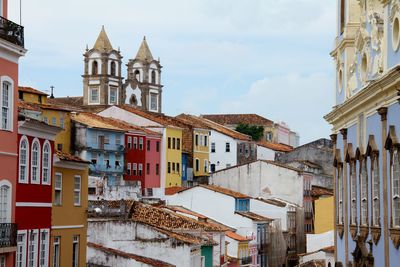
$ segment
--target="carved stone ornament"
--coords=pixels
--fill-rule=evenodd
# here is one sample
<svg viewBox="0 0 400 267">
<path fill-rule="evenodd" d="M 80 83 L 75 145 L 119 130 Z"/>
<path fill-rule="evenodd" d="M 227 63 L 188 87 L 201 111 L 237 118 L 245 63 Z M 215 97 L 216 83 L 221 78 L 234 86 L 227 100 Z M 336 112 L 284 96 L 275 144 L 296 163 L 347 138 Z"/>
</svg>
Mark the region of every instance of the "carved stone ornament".
<svg viewBox="0 0 400 267">
<path fill-rule="evenodd" d="M 355 240 L 357 236 L 358 232 L 358 230 L 357 232 L 358 228 L 357 225 L 351 225 L 349 226 L 350 230 L 350 233 L 353 240 Z"/>
<path fill-rule="evenodd" d="M 369 227 L 367 226 L 360 226 L 359 229 L 360 227 L 359 234 L 359 238 L 364 241 L 367 239 L 369 232 Z"/>
<path fill-rule="evenodd" d="M 372 67 L 372 73 L 375 75 L 380 75 L 383 71 L 383 55 L 382 50 L 383 43 L 382 41 L 384 33 L 384 22 L 381 14 L 374 12 L 372 15 L 371 24 L 372 28 L 371 33 L 371 45 L 372 49 L 376 52 L 371 65 Z"/>
<path fill-rule="evenodd" d="M 343 238 L 344 230 L 344 226 L 342 224 L 338 224 L 337 227 L 337 233 L 338 233 L 340 238 L 342 239 Z"/>
<path fill-rule="evenodd" d="M 395 249 L 399 249 L 400 245 L 400 228 L 394 229 L 396 228 L 391 228 L 389 229 L 390 235 L 390 237 L 393 243 L 393 245 L 397 248 Z"/>
<path fill-rule="evenodd" d="M 389 12 L 389 18 L 391 23 L 393 23 L 396 16 L 398 14 L 400 5 L 399 0 L 392 0 L 391 8 Z"/>
<path fill-rule="evenodd" d="M 353 94 L 354 92 L 357 88 L 357 80 L 356 71 L 357 65 L 356 61 L 353 61 L 350 65 L 348 71 L 347 87 L 349 94 Z"/>
<path fill-rule="evenodd" d="M 370 227 L 372 239 L 375 245 L 377 245 L 378 242 L 380 238 L 381 234 L 381 228 L 379 227 L 371 227 L 373 226 Z"/>
</svg>

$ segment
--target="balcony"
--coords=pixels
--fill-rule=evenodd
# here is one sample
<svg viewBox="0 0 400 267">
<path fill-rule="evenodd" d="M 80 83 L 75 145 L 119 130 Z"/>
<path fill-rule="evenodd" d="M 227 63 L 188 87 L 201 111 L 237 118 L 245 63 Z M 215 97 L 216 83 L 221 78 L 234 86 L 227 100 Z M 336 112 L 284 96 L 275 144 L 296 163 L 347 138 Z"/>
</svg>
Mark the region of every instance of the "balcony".
<svg viewBox="0 0 400 267">
<path fill-rule="evenodd" d="M 17 224 L 13 223 L 0 223 L 0 252 L 15 251 L 15 249 L 9 249 L 12 247 L 16 247 L 17 243 Z"/>
<path fill-rule="evenodd" d="M 244 257 L 240 259 L 241 263 L 240 266 L 249 266 L 252 262 L 252 257 L 250 256 L 246 257 Z"/>
<path fill-rule="evenodd" d="M 24 27 L 13 22 L 5 18 L 0 16 L 0 38 L 19 46 L 24 47 Z"/>
</svg>

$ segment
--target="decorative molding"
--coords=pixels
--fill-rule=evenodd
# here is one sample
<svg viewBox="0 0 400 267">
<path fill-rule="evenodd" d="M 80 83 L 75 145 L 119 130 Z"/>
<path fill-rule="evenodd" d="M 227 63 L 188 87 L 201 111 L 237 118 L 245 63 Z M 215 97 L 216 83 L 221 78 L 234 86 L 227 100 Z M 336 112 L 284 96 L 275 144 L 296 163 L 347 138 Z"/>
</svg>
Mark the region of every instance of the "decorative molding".
<svg viewBox="0 0 400 267">
<path fill-rule="evenodd" d="M 381 117 L 381 121 L 386 121 L 387 119 L 387 114 L 388 108 L 386 107 L 382 107 L 378 109 L 377 110 L 378 113 Z"/>
<path fill-rule="evenodd" d="M 331 134 L 330 137 L 332 141 L 333 144 L 336 145 L 337 139 L 337 134 Z"/>
<path fill-rule="evenodd" d="M 369 232 L 369 227 L 365 225 L 361 225 L 359 228 L 359 236 L 363 242 L 365 242 L 368 236 Z"/>
<path fill-rule="evenodd" d="M 342 239 L 343 237 L 344 232 L 344 228 L 343 224 L 337 224 L 337 233 L 338 233 L 340 238 Z"/>
<path fill-rule="evenodd" d="M 353 240 L 357 240 L 356 239 L 358 233 L 358 229 L 357 225 L 351 225 L 349 226 L 351 235 Z"/>
<path fill-rule="evenodd" d="M 370 227 L 372 239 L 376 246 L 379 241 L 381 234 L 381 228 L 379 227 L 372 226 Z"/>
<path fill-rule="evenodd" d="M 394 245 L 396 249 L 399 249 L 400 245 L 400 228 L 390 228 L 389 230 L 391 241 L 392 239 L 393 245 Z"/>
<path fill-rule="evenodd" d="M 347 130 L 348 129 L 344 128 L 340 130 L 341 135 L 342 133 L 343 139 L 343 140 L 347 140 Z"/>
</svg>

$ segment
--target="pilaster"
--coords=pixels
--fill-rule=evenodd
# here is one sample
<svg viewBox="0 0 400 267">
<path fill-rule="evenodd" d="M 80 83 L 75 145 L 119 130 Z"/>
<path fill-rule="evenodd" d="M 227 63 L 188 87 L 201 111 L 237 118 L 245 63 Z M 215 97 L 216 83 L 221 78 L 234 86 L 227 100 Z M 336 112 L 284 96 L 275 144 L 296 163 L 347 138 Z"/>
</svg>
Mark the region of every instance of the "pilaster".
<svg viewBox="0 0 400 267">
<path fill-rule="evenodd" d="M 349 246 L 348 241 L 349 233 L 348 202 L 348 177 L 347 164 L 343 164 L 343 195 L 343 206 L 344 214 L 343 218 L 344 228 L 345 252 L 345 265 L 348 266 L 349 260 Z M 347 151 L 347 144 L 348 146 L 347 137 L 347 130 L 348 129 L 344 128 L 340 130 L 340 132 L 343 137 L 343 151 Z"/>
</svg>

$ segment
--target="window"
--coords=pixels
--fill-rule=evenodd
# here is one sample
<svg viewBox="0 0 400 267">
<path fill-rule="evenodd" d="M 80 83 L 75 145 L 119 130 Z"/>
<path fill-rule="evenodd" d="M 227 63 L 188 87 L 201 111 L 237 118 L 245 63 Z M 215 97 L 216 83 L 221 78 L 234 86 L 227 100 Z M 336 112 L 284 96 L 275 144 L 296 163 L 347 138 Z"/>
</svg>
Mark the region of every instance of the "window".
<svg viewBox="0 0 400 267">
<path fill-rule="evenodd" d="M 127 163 L 127 174 L 130 175 L 131 175 L 131 163 Z"/>
<path fill-rule="evenodd" d="M 110 68 L 110 74 L 113 76 L 117 75 L 116 74 L 116 65 L 115 61 L 111 61 Z"/>
<path fill-rule="evenodd" d="M 81 203 L 81 176 L 77 175 L 75 175 L 74 178 L 74 204 L 75 206 L 79 206 Z"/>
<path fill-rule="evenodd" d="M 92 158 L 91 156 L 92 159 L 91 160 L 92 164 L 96 165 L 97 163 L 97 154 L 98 153 L 94 152 L 91 154 Z"/>
<path fill-rule="evenodd" d="M 135 163 L 134 162 L 132 166 L 133 172 L 133 174 L 131 175 L 136 176 L 137 174 L 137 164 Z"/>
<path fill-rule="evenodd" d="M 215 172 L 216 170 L 216 165 L 215 164 L 211 164 L 210 166 L 211 170 L 211 172 Z"/>
<path fill-rule="evenodd" d="M 48 230 L 41 230 L 40 237 L 40 252 L 39 265 L 40 267 L 44 267 L 48 266 L 48 243 L 49 235 L 47 231 Z"/>
<path fill-rule="evenodd" d="M 168 161 L 167 168 L 168 173 L 171 173 L 171 163 L 169 162 Z"/>
<path fill-rule="evenodd" d="M 139 70 L 135 70 L 134 75 L 134 76 L 136 79 L 136 80 L 140 82 L 140 71 Z"/>
<path fill-rule="evenodd" d="M 400 165 L 398 153 L 398 148 L 395 148 L 393 152 L 392 165 L 392 170 L 391 174 L 392 178 L 392 191 L 391 189 L 392 195 L 392 226 L 395 227 L 400 227 Z"/>
<path fill-rule="evenodd" d="M 180 163 L 176 163 L 176 170 L 179 174 L 180 172 Z"/>
<path fill-rule="evenodd" d="M 197 133 L 195 136 L 195 146 L 198 146 L 199 144 L 199 136 Z"/>
<path fill-rule="evenodd" d="M 339 224 L 343 224 L 343 185 L 343 177 L 342 166 L 338 166 L 337 170 L 338 172 L 337 176 L 338 184 L 338 222 Z"/>
<path fill-rule="evenodd" d="M 150 147 L 151 143 L 150 140 L 147 140 L 147 151 L 150 151 L 150 149 L 151 145 Z"/>
<path fill-rule="evenodd" d="M 175 149 L 176 147 L 176 139 L 174 138 L 172 138 L 172 149 Z"/>
<path fill-rule="evenodd" d="M 138 169 L 138 176 L 142 176 L 143 170 L 143 164 L 139 164 Z"/>
<path fill-rule="evenodd" d="M 64 124 L 64 118 L 60 118 L 60 128 L 64 129 L 65 125 Z"/>
<path fill-rule="evenodd" d="M 17 238 L 17 242 L 16 261 L 16 266 L 19 267 L 25 267 L 26 265 L 26 234 L 24 233 L 18 233 Z"/>
<path fill-rule="evenodd" d="M 231 164 L 226 164 L 226 168 L 232 167 L 231 166 Z"/>
<path fill-rule="evenodd" d="M 208 161 L 206 160 L 204 160 L 204 172 L 207 173 L 208 171 Z"/>
<path fill-rule="evenodd" d="M 137 137 L 134 137 L 133 140 L 133 148 L 136 149 L 137 149 Z"/>
<path fill-rule="evenodd" d="M 211 153 L 215 153 L 216 151 L 216 146 L 215 142 L 212 142 L 211 145 Z"/>
<path fill-rule="evenodd" d="M 157 162 L 156 167 L 156 175 L 159 175 L 159 165 Z"/>
<path fill-rule="evenodd" d="M 367 158 L 363 158 L 365 159 L 359 164 L 361 164 L 360 169 L 361 167 L 360 180 L 361 201 L 360 205 L 361 209 L 360 220 L 360 224 L 365 226 L 368 225 L 368 177 L 367 162 Z"/>
<path fill-rule="evenodd" d="M 399 47 L 400 41 L 400 24 L 399 17 L 395 17 L 392 24 L 392 49 L 395 51 L 397 51 Z"/>
<path fill-rule="evenodd" d="M 55 173 L 55 195 L 54 204 L 58 206 L 60 206 L 62 203 L 62 174 L 60 173 Z"/>
<path fill-rule="evenodd" d="M 31 232 L 29 233 L 28 252 L 28 267 L 33 267 L 37 265 L 37 259 L 36 261 L 37 255 L 37 232 L 34 231 L 36 230 L 30 230 Z"/>
<path fill-rule="evenodd" d="M 204 146 L 208 146 L 208 136 L 206 135 L 204 135 Z"/>
<path fill-rule="evenodd" d="M 119 155 L 115 155 L 115 167 L 116 169 L 120 167 L 121 156 Z"/>
<path fill-rule="evenodd" d="M 143 139 L 141 136 L 139 139 L 139 150 L 143 150 Z"/>
<path fill-rule="evenodd" d="M 150 173 L 150 163 L 147 163 L 146 166 L 146 174 L 149 175 Z"/>
<path fill-rule="evenodd" d="M 155 70 L 152 70 L 151 75 L 151 83 L 156 84 L 156 74 Z"/>
<path fill-rule="evenodd" d="M 228 142 L 226 142 L 226 145 L 225 152 L 230 152 L 230 143 Z"/>
<path fill-rule="evenodd" d="M 373 214 L 372 221 L 374 226 L 380 226 L 380 185 L 379 168 L 378 157 L 379 156 L 375 155 L 372 160 L 372 172 L 371 170 L 373 182 L 372 183 L 373 187 L 372 191 L 373 207 L 372 205 L 373 210 Z"/>
<path fill-rule="evenodd" d="M 93 61 L 92 64 L 92 75 L 94 75 L 98 74 L 98 63 L 97 61 Z"/>
<path fill-rule="evenodd" d="M 157 95 L 158 94 L 151 93 L 150 96 L 150 109 L 154 111 L 157 111 L 158 110 L 157 106 L 158 106 L 157 100 L 158 102 Z"/>
<path fill-rule="evenodd" d="M 352 225 L 356 225 L 357 223 L 356 219 L 357 217 L 357 191 L 356 176 L 356 164 L 353 160 L 350 164 L 350 184 L 351 204 L 351 223 Z"/>
<path fill-rule="evenodd" d="M 172 166 L 172 172 L 175 172 L 175 163 L 173 161 Z"/>
<path fill-rule="evenodd" d="M 249 210 L 250 206 L 249 208 L 250 203 L 249 199 L 236 199 L 235 204 L 235 210 L 238 211 L 249 211 L 250 209 Z"/>
<path fill-rule="evenodd" d="M 78 267 L 79 265 L 79 236 L 73 236 L 73 247 L 72 266 L 74 267 Z"/>
<path fill-rule="evenodd" d="M 38 140 L 36 138 L 33 142 L 32 146 L 31 157 L 31 183 L 39 183 L 40 171 L 40 144 Z"/>
<path fill-rule="evenodd" d="M 98 142 L 97 132 L 96 134 L 96 132 L 92 132 L 91 137 L 92 135 L 92 142 L 94 146 L 97 146 Z"/>
<path fill-rule="evenodd" d="M 168 149 L 171 149 L 171 139 L 172 138 L 168 137 Z"/>
<path fill-rule="evenodd" d="M 132 147 L 132 137 L 130 136 L 127 137 L 128 149 L 131 149 Z"/>
<path fill-rule="evenodd" d="M 180 138 L 177 138 L 177 147 L 176 145 L 177 150 L 178 150 L 182 149 L 180 147 Z"/>
<path fill-rule="evenodd" d="M 90 102 L 93 103 L 99 103 L 99 88 L 92 88 L 88 89 L 90 90 Z"/>
<path fill-rule="evenodd" d="M 117 100 L 118 94 L 117 87 L 113 86 L 110 86 L 109 91 L 109 104 L 117 104 L 118 101 Z"/>
<path fill-rule="evenodd" d="M 105 153 L 107 154 L 104 154 L 104 162 L 106 166 L 107 169 L 111 168 L 109 157 L 109 154 Z"/>
<path fill-rule="evenodd" d="M 0 223 L 9 223 L 11 220 L 10 216 L 11 212 L 11 206 L 10 208 L 11 203 L 10 198 L 10 187 L 7 185 L 2 185 L 0 188 Z"/>
<path fill-rule="evenodd" d="M 57 123 L 57 119 L 54 117 L 52 117 L 51 125 L 52 124 L 54 126 L 56 126 Z"/>
<path fill-rule="evenodd" d="M 28 180 L 28 169 L 29 155 L 28 150 L 29 152 L 29 146 L 28 139 L 25 137 L 27 136 L 23 136 L 20 141 L 19 160 L 19 182 L 24 183 L 26 183 Z"/>
<path fill-rule="evenodd" d="M 116 135 L 115 139 L 115 143 L 117 146 L 121 145 L 121 136 L 120 135 Z"/>
<path fill-rule="evenodd" d="M 160 143 L 158 140 L 156 143 L 156 152 L 159 152 L 160 150 Z"/>
<path fill-rule="evenodd" d="M 61 238 L 59 237 L 54 237 L 53 246 L 53 262 L 52 267 L 60 267 L 60 248 Z"/>
<path fill-rule="evenodd" d="M 62 151 L 63 149 L 63 144 L 57 144 L 57 149 L 58 151 Z"/>
<path fill-rule="evenodd" d="M 13 92 L 12 83 L 4 81 L 2 84 L 2 88 L 0 96 L 1 117 L 1 129 L 4 130 L 12 130 L 12 114 L 13 102 L 12 97 Z"/>
<path fill-rule="evenodd" d="M 44 123 L 48 124 L 48 118 L 46 117 L 43 118 Z"/>
<path fill-rule="evenodd" d="M 43 166 L 42 173 L 42 183 L 45 184 L 50 184 L 50 179 L 51 169 L 50 171 L 51 165 L 51 150 L 50 145 L 48 141 L 46 141 L 43 147 L 43 157 L 42 162 Z"/>
<path fill-rule="evenodd" d="M 88 194 L 91 195 L 96 195 L 96 188 L 94 187 L 88 187 Z"/>
<path fill-rule="evenodd" d="M 199 167 L 200 163 L 199 159 L 195 159 L 195 168 L 196 172 L 199 172 L 200 166 Z"/>
</svg>

